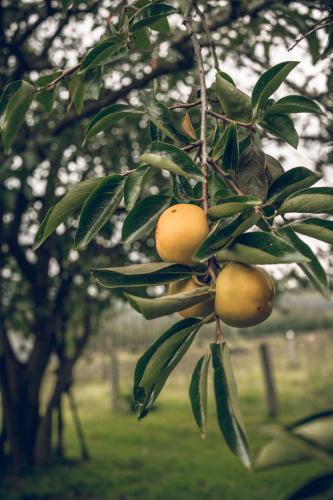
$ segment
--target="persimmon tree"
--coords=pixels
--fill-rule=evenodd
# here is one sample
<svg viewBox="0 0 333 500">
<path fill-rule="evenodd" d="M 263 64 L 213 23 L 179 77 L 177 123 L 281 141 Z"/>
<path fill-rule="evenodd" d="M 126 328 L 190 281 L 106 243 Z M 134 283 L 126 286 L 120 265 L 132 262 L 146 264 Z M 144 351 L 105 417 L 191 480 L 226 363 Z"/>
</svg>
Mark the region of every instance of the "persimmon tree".
<svg viewBox="0 0 333 500">
<path fill-rule="evenodd" d="M 140 242 L 145 251 L 144 242 L 154 229 L 159 216 L 172 204 L 183 203 L 202 205 L 210 221 L 210 233 L 192 258 L 198 263 L 192 267 L 166 262 L 151 262 L 120 267 L 95 267 L 91 274 L 105 288 L 125 290 L 127 299 L 148 319 L 179 311 L 198 302 L 198 290 L 169 297 L 148 298 L 147 286 L 160 285 L 196 276 L 206 282 L 200 291 L 200 300 L 214 296 L 216 277 L 226 262 L 234 261 L 254 265 L 296 262 L 323 296 L 328 296 L 329 285 L 324 270 L 311 249 L 297 234 L 305 234 L 332 243 L 332 221 L 313 217 L 288 221 L 288 213 L 311 214 L 331 213 L 333 206 L 333 189 L 311 187 L 321 177 L 304 166 L 285 171 L 274 157 L 262 151 L 260 138 L 266 133 L 296 148 L 299 139 L 289 114 L 304 112 L 320 114 L 322 109 L 308 96 L 294 94 L 275 101 L 272 96 L 297 63 L 293 61 L 282 62 L 262 73 L 250 97 L 236 87 L 233 80 L 220 66 L 218 52 L 210 32 L 241 16 L 256 16 L 265 3 L 233 10 L 212 22 L 206 22 L 203 8 L 192 1 L 181 10 L 186 31 L 172 41 L 172 49 L 178 51 L 179 59 L 152 60 L 149 72 L 110 94 L 100 94 L 104 67 L 111 67 L 137 51 L 149 50 L 159 32 L 162 39 L 171 36 L 167 17 L 181 12 L 170 3 L 139 1 L 118 11 L 114 22 L 109 18 L 107 35 L 82 57 L 79 63 L 64 70 L 55 69 L 32 80 L 15 79 L 4 88 L 0 104 L 2 115 L 1 138 L 7 153 L 15 146 L 14 138 L 25 126 L 25 119 L 37 103 L 47 113 L 52 111 L 59 86 L 65 85 L 69 93 L 69 106 L 75 108 L 54 125 L 53 132 L 57 138 L 74 123 L 78 112 L 83 118 L 93 116 L 86 129 L 83 148 L 95 153 L 94 143 L 102 132 L 112 127 L 138 127 L 143 145 L 139 160 L 126 170 L 101 177 L 90 177 L 75 186 L 57 203 L 50 207 L 36 235 L 34 248 L 47 264 L 52 256 L 49 243 L 62 240 L 51 233 L 81 209 L 74 238 L 74 250 L 84 251 L 85 259 L 81 263 L 89 274 L 89 248 L 99 249 L 95 239 L 101 231 L 105 232 L 111 217 L 123 220 L 121 256 L 125 259 L 132 246 Z M 203 435 L 205 433 L 207 372 L 212 354 L 219 425 L 228 444 L 246 466 L 250 465 L 246 435 L 240 414 L 228 351 L 218 318 L 212 315 L 206 318 L 188 318 L 179 322 L 158 339 L 138 362 L 134 384 L 134 399 L 141 418 L 147 414 L 171 372 L 188 349 L 203 323 L 215 321 L 216 327 L 210 354 L 204 354 L 195 368 L 190 388 L 193 413 Z M 25 387 L 28 380 L 34 386 L 32 421 L 29 445 L 23 454 L 27 460 L 42 459 L 49 457 L 50 445 L 52 404 L 48 415 L 39 418 L 39 389 L 58 333 L 52 332 L 43 340 L 43 331 L 48 329 L 44 316 L 35 346 L 45 344 L 37 379 L 28 379 L 35 363 L 30 363 L 30 371 L 20 366 L 17 377 Z M 188 102 L 161 102 L 159 85 L 146 89 L 149 82 L 180 70 L 190 70 L 195 63 L 197 78 Z M 207 86 L 202 49 L 209 46 L 215 67 L 214 85 Z M 25 265 L 30 280 L 34 267 L 27 264 L 16 240 L 11 239 L 17 262 Z M 116 102 L 132 90 L 142 88 L 137 105 Z M 20 456 L 23 444 L 13 439 L 14 426 L 5 438 Z M 79 9 L 73 2 L 62 2 L 66 13 Z M 5 391 L 4 407 L 9 418 L 10 393 Z M 2 348 L 4 353 L 11 350 L 2 329 Z M 51 401 L 57 403 L 66 383 L 66 379 Z M 147 190 L 158 183 L 159 193 L 146 196 Z M 6 375 L 7 358 L 3 355 L 3 368 Z M 107 246 L 100 250 L 105 261 Z M 149 130 L 142 130 L 142 124 L 149 124 Z M 85 106 L 86 97 L 94 101 Z M 137 294 L 129 293 L 133 286 Z M 50 3 L 49 9 L 58 9 Z"/>
</svg>

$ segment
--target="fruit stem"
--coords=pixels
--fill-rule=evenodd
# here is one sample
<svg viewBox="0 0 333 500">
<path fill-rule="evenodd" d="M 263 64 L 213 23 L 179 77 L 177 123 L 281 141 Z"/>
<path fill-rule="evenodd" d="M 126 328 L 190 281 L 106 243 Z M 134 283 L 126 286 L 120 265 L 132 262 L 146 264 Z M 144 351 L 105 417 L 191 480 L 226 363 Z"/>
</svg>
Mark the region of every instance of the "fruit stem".
<svg viewBox="0 0 333 500">
<path fill-rule="evenodd" d="M 220 322 L 220 318 L 216 315 L 215 316 L 216 326 L 215 343 L 220 343 L 224 342 L 224 340 L 221 328 Z"/>
</svg>

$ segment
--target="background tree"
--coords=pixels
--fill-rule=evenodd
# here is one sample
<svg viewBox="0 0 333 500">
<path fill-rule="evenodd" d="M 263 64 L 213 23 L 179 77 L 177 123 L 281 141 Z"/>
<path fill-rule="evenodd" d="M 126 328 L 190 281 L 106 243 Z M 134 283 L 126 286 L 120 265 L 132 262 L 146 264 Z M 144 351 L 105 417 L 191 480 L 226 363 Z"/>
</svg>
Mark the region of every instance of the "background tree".
<svg viewBox="0 0 333 500">
<path fill-rule="evenodd" d="M 88 285 L 88 269 L 93 261 L 96 267 L 112 264 L 125 263 L 127 258 L 119 244 L 119 234 L 110 240 L 113 219 L 93 244 L 79 254 L 71 250 L 76 221 L 71 220 L 59 229 L 65 233 L 61 239 L 52 238 L 33 255 L 31 248 L 38 221 L 42 220 L 47 210 L 71 185 L 90 176 L 128 170 L 134 165 L 147 139 L 145 119 L 138 125 L 117 126 L 82 147 L 83 131 L 82 121 L 105 107 L 119 101 L 140 104 L 143 95 L 137 91 L 147 88 L 152 81 L 159 81 L 159 100 L 178 101 L 181 93 L 189 93 L 195 81 L 190 71 L 194 62 L 192 46 L 177 14 L 171 20 L 172 32 L 163 24 L 149 31 L 150 44 L 144 31 L 130 42 L 129 53 L 104 65 L 103 76 L 99 70 L 91 71 L 89 80 L 84 82 L 85 92 L 72 70 L 92 45 L 104 36 L 111 33 L 128 2 L 80 2 L 63 6 L 57 1 L 34 2 L 22 5 L 18 12 L 9 1 L 2 2 L 0 35 L 2 47 L 1 86 L 23 79 L 41 86 L 52 84 L 39 99 L 30 106 L 14 143 L 6 154 L 2 153 L 0 214 L 1 262 L 0 360 L 2 401 L 4 417 L 1 444 L 16 465 L 49 459 L 50 453 L 52 415 L 72 375 L 72 369 L 92 331 L 87 325 L 87 316 L 81 315 L 82 303 L 86 304 L 95 325 L 100 308 L 108 306 L 109 295 Z M 279 43 L 290 44 L 297 36 L 320 18 L 330 15 L 326 3 L 273 2 L 263 0 L 251 3 L 211 1 L 207 7 L 207 16 L 220 60 L 239 65 L 251 64 L 258 72 L 272 64 L 274 46 Z M 332 96 L 326 90 L 332 87 L 328 62 L 322 62 L 326 89 L 319 93 L 314 90 L 311 94 L 323 106 L 325 113 L 316 127 L 318 133 L 310 135 L 304 132 L 304 140 L 324 144 L 329 140 L 332 126 Z M 52 354 L 56 356 L 59 364 L 56 383 L 45 414 L 40 409 L 41 385 Z M 322 52 L 326 41 L 315 32 L 303 44 L 308 43 L 314 61 Z M 138 243 L 128 257 L 131 262 L 139 261 L 152 248 L 149 239 L 144 243 Z M 298 93 L 305 94 L 304 87 L 312 88 L 308 77 L 299 88 L 292 81 L 287 83 Z M 324 169 L 328 158 L 325 152 L 318 160 L 318 168 Z M 26 351 L 21 357 L 17 349 L 18 341 Z M 73 329 L 80 317 L 82 325 L 80 331 Z M 209 40 L 202 36 L 202 44 L 209 46 Z M 74 109 L 68 110 L 68 103 L 74 104 Z M 207 64 L 213 66 L 213 62 L 207 57 Z M 44 74 L 48 78 L 38 81 Z"/>
</svg>

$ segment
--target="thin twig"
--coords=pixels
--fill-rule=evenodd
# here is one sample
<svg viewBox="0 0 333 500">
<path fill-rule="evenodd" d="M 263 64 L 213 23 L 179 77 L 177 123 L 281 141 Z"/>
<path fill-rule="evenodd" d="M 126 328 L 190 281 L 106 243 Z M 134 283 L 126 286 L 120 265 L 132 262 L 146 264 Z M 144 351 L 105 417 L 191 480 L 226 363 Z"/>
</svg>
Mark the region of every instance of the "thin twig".
<svg viewBox="0 0 333 500">
<path fill-rule="evenodd" d="M 222 342 L 223 340 L 223 336 L 221 328 L 219 316 L 215 315 L 216 326 L 215 343 Z"/>
<path fill-rule="evenodd" d="M 195 9 L 196 13 L 200 16 L 202 24 L 203 27 L 207 37 L 208 41 L 212 54 L 214 62 L 214 66 L 217 72 L 218 70 L 219 72 L 219 63 L 216 50 L 216 46 L 213 40 L 206 21 L 206 17 L 204 13 L 201 10 L 195 2 Z"/>
<path fill-rule="evenodd" d="M 199 99 L 191 103 L 179 103 L 169 106 L 168 110 L 183 109 L 188 109 L 196 106 L 201 104 L 201 99 Z"/>
<path fill-rule="evenodd" d="M 204 64 L 199 40 L 193 29 L 192 14 L 195 2 L 191 0 L 186 10 L 184 18 L 184 23 L 191 38 L 199 71 L 199 75 L 201 96 L 201 106 L 200 104 L 201 116 L 200 136 L 201 144 L 201 170 L 204 178 L 202 184 L 202 195 L 204 199 L 203 204 L 206 214 L 208 210 L 208 191 L 207 172 L 208 156 L 206 132 L 207 126 L 207 118 L 208 104 L 204 68 Z"/>
<path fill-rule="evenodd" d="M 288 48 L 288 51 L 290 51 L 299 43 L 304 39 L 308 37 L 312 33 L 329 26 L 333 23 L 331 21 L 327 23 L 323 24 L 322 23 L 328 20 L 333 18 L 333 14 L 332 14 L 328 16 L 315 23 L 311 28 L 295 40 L 295 41 L 292 46 Z"/>
<path fill-rule="evenodd" d="M 41 87 L 38 91 L 45 90 L 43 89 L 51 90 L 63 79 L 68 76 L 75 72 L 80 66 L 80 63 L 73 67 L 62 71 L 61 74 L 52 81 L 47 85 L 45 87 Z"/>
<path fill-rule="evenodd" d="M 244 194 L 237 185 L 227 172 L 224 171 L 217 163 L 217 162 L 210 158 L 208 159 L 209 163 L 212 167 L 214 171 L 220 174 L 220 175 L 238 195 L 244 195 Z"/>
<path fill-rule="evenodd" d="M 181 148 L 184 151 L 189 151 L 196 148 L 200 148 L 202 143 L 201 144 L 201 140 L 199 140 L 195 142 Z"/>
<path fill-rule="evenodd" d="M 226 116 L 211 110 L 209 110 L 207 114 L 221 120 L 226 123 L 234 123 L 240 126 L 246 128 L 251 129 L 255 126 L 251 123 L 247 123 L 236 121 L 231 119 Z"/>
</svg>

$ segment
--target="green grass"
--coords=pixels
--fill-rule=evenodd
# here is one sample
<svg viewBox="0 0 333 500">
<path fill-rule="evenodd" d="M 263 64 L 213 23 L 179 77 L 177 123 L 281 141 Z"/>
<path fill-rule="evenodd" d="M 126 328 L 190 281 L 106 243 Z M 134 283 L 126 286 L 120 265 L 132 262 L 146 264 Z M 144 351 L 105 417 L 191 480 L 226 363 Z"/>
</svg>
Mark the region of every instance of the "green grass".
<svg viewBox="0 0 333 500">
<path fill-rule="evenodd" d="M 67 407 L 66 412 L 67 426 L 66 430 L 67 456 L 73 460 L 66 464 L 43 468 L 26 475 L 6 477 L 1 481 L 0 498 L 5 500 L 54 499 L 110 500 L 149 499 L 195 500 L 200 499 L 247 500 L 282 499 L 305 480 L 324 468 L 319 462 L 310 462 L 260 473 L 249 472 L 244 469 L 226 447 L 216 424 L 214 403 L 210 393 L 208 435 L 205 441 L 201 440 L 193 421 L 187 395 L 187 381 L 199 352 L 196 348 L 173 376 L 159 399 L 157 410 L 141 422 L 137 422 L 126 406 L 118 414 L 110 411 L 109 385 L 90 371 L 95 362 L 82 363 L 77 374 L 78 382 L 75 391 L 92 459 L 89 463 L 80 463 L 78 444 Z M 331 369 L 332 340 L 325 336 L 318 349 L 310 348 L 313 338 L 303 339 L 299 347 L 299 366 L 292 370 L 287 369 L 283 343 L 278 339 L 274 341 L 274 357 L 277 382 L 280 394 L 280 414 L 279 421 L 284 423 L 329 405 L 331 393 Z M 256 345 L 251 340 L 243 354 L 234 355 L 234 365 L 239 384 L 242 409 L 248 432 L 251 449 L 254 457 L 278 422 L 267 420 L 260 368 L 257 357 Z M 130 387 L 130 376 L 136 356 L 122 354 L 123 391 L 128 394 Z M 100 358 L 97 363 L 100 368 L 102 362 Z"/>
</svg>

